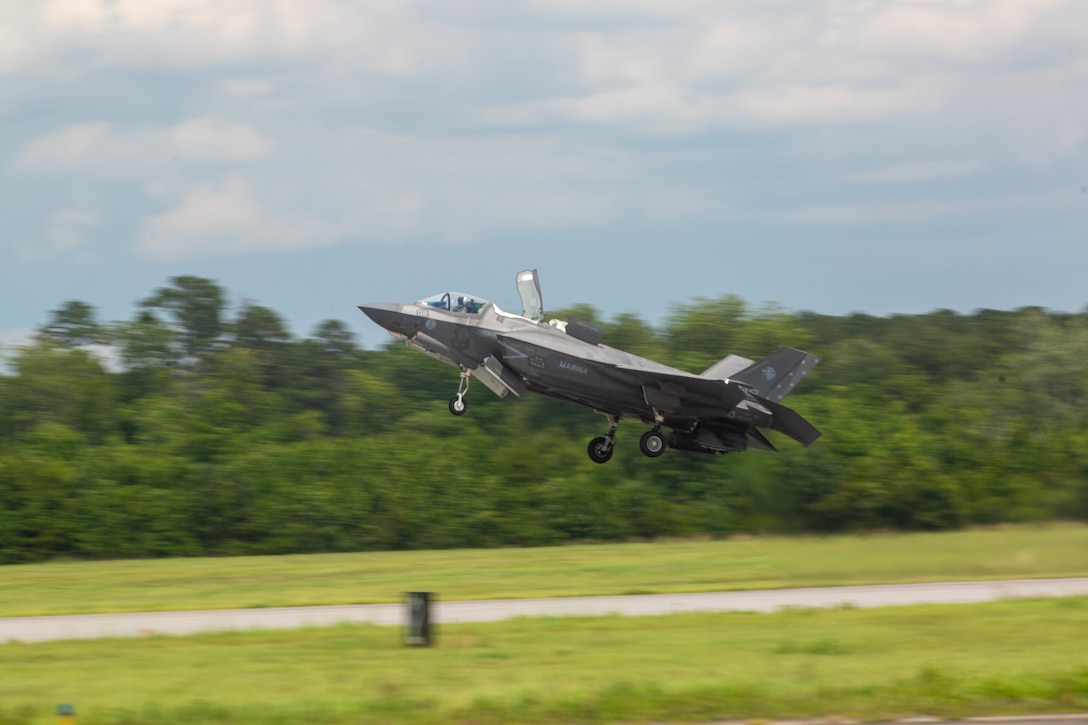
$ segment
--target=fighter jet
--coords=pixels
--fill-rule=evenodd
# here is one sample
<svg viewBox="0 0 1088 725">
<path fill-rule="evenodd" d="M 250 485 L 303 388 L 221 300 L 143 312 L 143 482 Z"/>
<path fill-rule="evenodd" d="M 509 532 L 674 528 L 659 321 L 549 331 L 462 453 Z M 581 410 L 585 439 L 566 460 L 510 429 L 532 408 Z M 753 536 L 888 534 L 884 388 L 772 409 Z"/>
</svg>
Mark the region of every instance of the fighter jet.
<svg viewBox="0 0 1088 725">
<path fill-rule="evenodd" d="M 523 307 L 521 314 L 507 313 L 483 298 L 458 292 L 444 292 L 415 302 L 366 304 L 358 306 L 368 317 L 411 347 L 460 370 L 460 384 L 448 407 L 455 416 L 466 413 L 469 379 L 474 378 L 501 398 L 533 392 L 588 407 L 608 420 L 609 432 L 590 441 L 587 454 L 595 463 L 605 463 L 612 458 L 619 421 L 632 418 L 652 427 L 640 438 L 640 449 L 647 457 L 659 457 L 666 449 L 665 427 L 672 430 L 666 442 L 675 449 L 708 453 L 730 453 L 750 449 L 777 450 L 760 429 L 774 430 L 808 447 L 822 433 L 781 401 L 819 361 L 817 357 L 792 348 L 783 348 L 758 362 L 731 354 L 699 375 L 683 371 L 603 345 L 604 330 L 579 319 L 545 321 L 537 270 L 528 270 L 519 273 L 515 279 Z"/>
</svg>

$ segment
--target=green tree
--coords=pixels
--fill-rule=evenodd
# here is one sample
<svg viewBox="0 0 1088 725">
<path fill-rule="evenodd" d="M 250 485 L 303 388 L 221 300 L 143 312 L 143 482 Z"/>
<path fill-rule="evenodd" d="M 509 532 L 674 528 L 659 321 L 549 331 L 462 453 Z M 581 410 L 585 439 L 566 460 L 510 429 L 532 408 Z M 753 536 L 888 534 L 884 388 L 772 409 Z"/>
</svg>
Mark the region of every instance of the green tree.
<svg viewBox="0 0 1088 725">
<path fill-rule="evenodd" d="M 91 442 L 101 442 L 118 431 L 119 413 L 117 389 L 112 377 L 94 356 L 83 350 L 58 347 L 44 340 L 37 344 L 20 349 L 12 360 L 16 376 L 5 385 L 4 408 L 0 417 L 0 433 L 11 435 L 30 432 L 43 424 L 57 424 L 77 432 Z"/>
<path fill-rule="evenodd" d="M 326 355 L 344 361 L 353 361 L 358 351 L 354 334 L 344 323 L 338 320 L 324 320 L 315 327 L 312 337 L 318 344 L 321 351 Z"/>
<path fill-rule="evenodd" d="M 177 362 L 176 354 L 177 336 L 173 330 L 148 310 L 142 310 L 132 321 L 114 324 L 113 337 L 120 350 L 123 366 L 130 371 L 137 370 L 164 369 L 174 366 Z"/>
<path fill-rule="evenodd" d="M 41 336 L 54 344 L 72 348 L 107 342 L 105 332 L 97 320 L 97 314 L 94 307 L 84 302 L 69 300 L 51 312 L 49 322 L 38 331 Z"/>
<path fill-rule="evenodd" d="M 170 278 L 171 286 L 159 288 L 155 293 L 140 303 L 144 309 L 164 311 L 170 318 L 180 349 L 177 356 L 179 361 L 188 364 L 205 362 L 219 346 L 225 330 L 223 317 L 226 297 L 222 288 L 213 281 L 196 276 L 187 275 Z"/>
<path fill-rule="evenodd" d="M 240 346 L 263 351 L 274 350 L 290 339 L 290 335 L 285 324 L 280 316 L 269 308 L 247 302 L 242 306 L 233 324 L 234 344 Z"/>
<path fill-rule="evenodd" d="M 15 350 L 0 381 L 0 563 L 66 557 L 162 556 L 465 546 L 536 545 L 574 540 L 728 535 L 738 531 L 826 531 L 876 528 L 941 529 L 969 524 L 1088 517 L 1088 390 L 1082 363 L 1088 351 L 1088 317 L 1037 309 L 875 317 L 790 313 L 772 304 L 754 308 L 734 295 L 677 305 L 660 331 L 629 312 L 606 321 L 588 304 L 557 311 L 606 328 L 605 344 L 695 372 L 731 353 L 757 359 L 784 345 L 803 347 L 824 360 L 787 402 L 826 433 L 807 450 L 771 432 L 782 453 L 753 452 L 727 457 L 679 453 L 649 460 L 636 452 L 641 425 L 629 421 L 619 427 L 617 457 L 605 467 L 589 462 L 584 447 L 607 424 L 584 408 L 534 394 L 501 402 L 479 385 L 472 386 L 470 415 L 455 419 L 445 410 L 459 374 L 393 341 L 378 350 L 360 350 L 345 323 L 326 319 L 305 339 L 293 340 L 278 312 L 246 301 L 232 321 L 225 318 L 225 291 L 200 277 L 176 277 L 149 297 L 131 321 L 102 325 L 87 303 L 67 302 L 54 311 L 34 343 Z M 123 370 L 110 370 L 84 348 L 108 337 L 118 349 Z"/>
<path fill-rule="evenodd" d="M 697 298 L 693 303 L 675 306 L 666 321 L 666 353 L 673 366 L 692 372 L 701 372 L 729 354 L 745 354 L 737 344 L 738 331 L 750 316 L 750 311 L 746 301 L 735 295 L 728 295 L 717 299 Z"/>
</svg>

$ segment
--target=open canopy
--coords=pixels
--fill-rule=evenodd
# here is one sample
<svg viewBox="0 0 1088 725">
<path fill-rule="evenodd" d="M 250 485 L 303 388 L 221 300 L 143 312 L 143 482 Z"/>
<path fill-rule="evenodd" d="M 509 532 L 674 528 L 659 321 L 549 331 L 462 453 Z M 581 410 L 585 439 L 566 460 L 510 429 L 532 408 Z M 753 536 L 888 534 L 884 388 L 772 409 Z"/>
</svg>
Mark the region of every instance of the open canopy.
<svg viewBox="0 0 1088 725">
<path fill-rule="evenodd" d="M 516 277 L 517 288 L 522 301 L 523 309 L 522 316 L 536 322 L 543 322 L 543 311 L 541 293 L 537 269 L 521 271 Z"/>
</svg>

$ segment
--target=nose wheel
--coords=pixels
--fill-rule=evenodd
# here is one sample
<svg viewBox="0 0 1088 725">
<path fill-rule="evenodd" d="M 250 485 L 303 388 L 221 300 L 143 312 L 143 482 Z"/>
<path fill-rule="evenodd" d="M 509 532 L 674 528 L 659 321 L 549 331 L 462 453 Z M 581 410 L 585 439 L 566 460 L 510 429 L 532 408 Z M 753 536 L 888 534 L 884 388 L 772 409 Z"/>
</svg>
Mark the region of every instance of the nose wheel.
<svg viewBox="0 0 1088 725">
<path fill-rule="evenodd" d="M 608 416 L 610 427 L 609 432 L 604 436 L 599 436 L 591 440 L 588 446 L 587 451 L 590 458 L 593 462 L 601 464 L 610 460 L 614 451 L 615 434 L 618 427 L 618 418 L 614 416 Z"/>
<path fill-rule="evenodd" d="M 590 441 L 587 451 L 591 460 L 596 463 L 604 463 L 610 460 L 614 451 L 614 446 L 612 441 L 606 436 L 598 436 Z"/>
<path fill-rule="evenodd" d="M 449 402 L 449 410 L 453 415 L 460 416 L 466 412 L 467 408 L 467 403 L 464 399 L 468 389 L 470 375 L 466 368 L 462 367 L 460 374 L 461 377 L 457 393 Z"/>
</svg>

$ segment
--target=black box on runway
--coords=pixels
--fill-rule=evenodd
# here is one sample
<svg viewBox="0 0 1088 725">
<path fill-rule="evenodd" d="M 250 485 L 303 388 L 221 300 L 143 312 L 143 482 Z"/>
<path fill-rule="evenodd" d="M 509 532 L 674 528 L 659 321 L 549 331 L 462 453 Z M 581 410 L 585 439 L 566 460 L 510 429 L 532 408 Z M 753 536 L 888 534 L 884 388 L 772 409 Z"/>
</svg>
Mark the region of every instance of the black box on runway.
<svg viewBox="0 0 1088 725">
<path fill-rule="evenodd" d="M 431 604 L 433 600 L 432 592 L 410 592 L 406 594 L 407 604 L 407 611 L 406 644 L 410 646 L 430 646 L 432 637 L 431 616 Z"/>
</svg>

